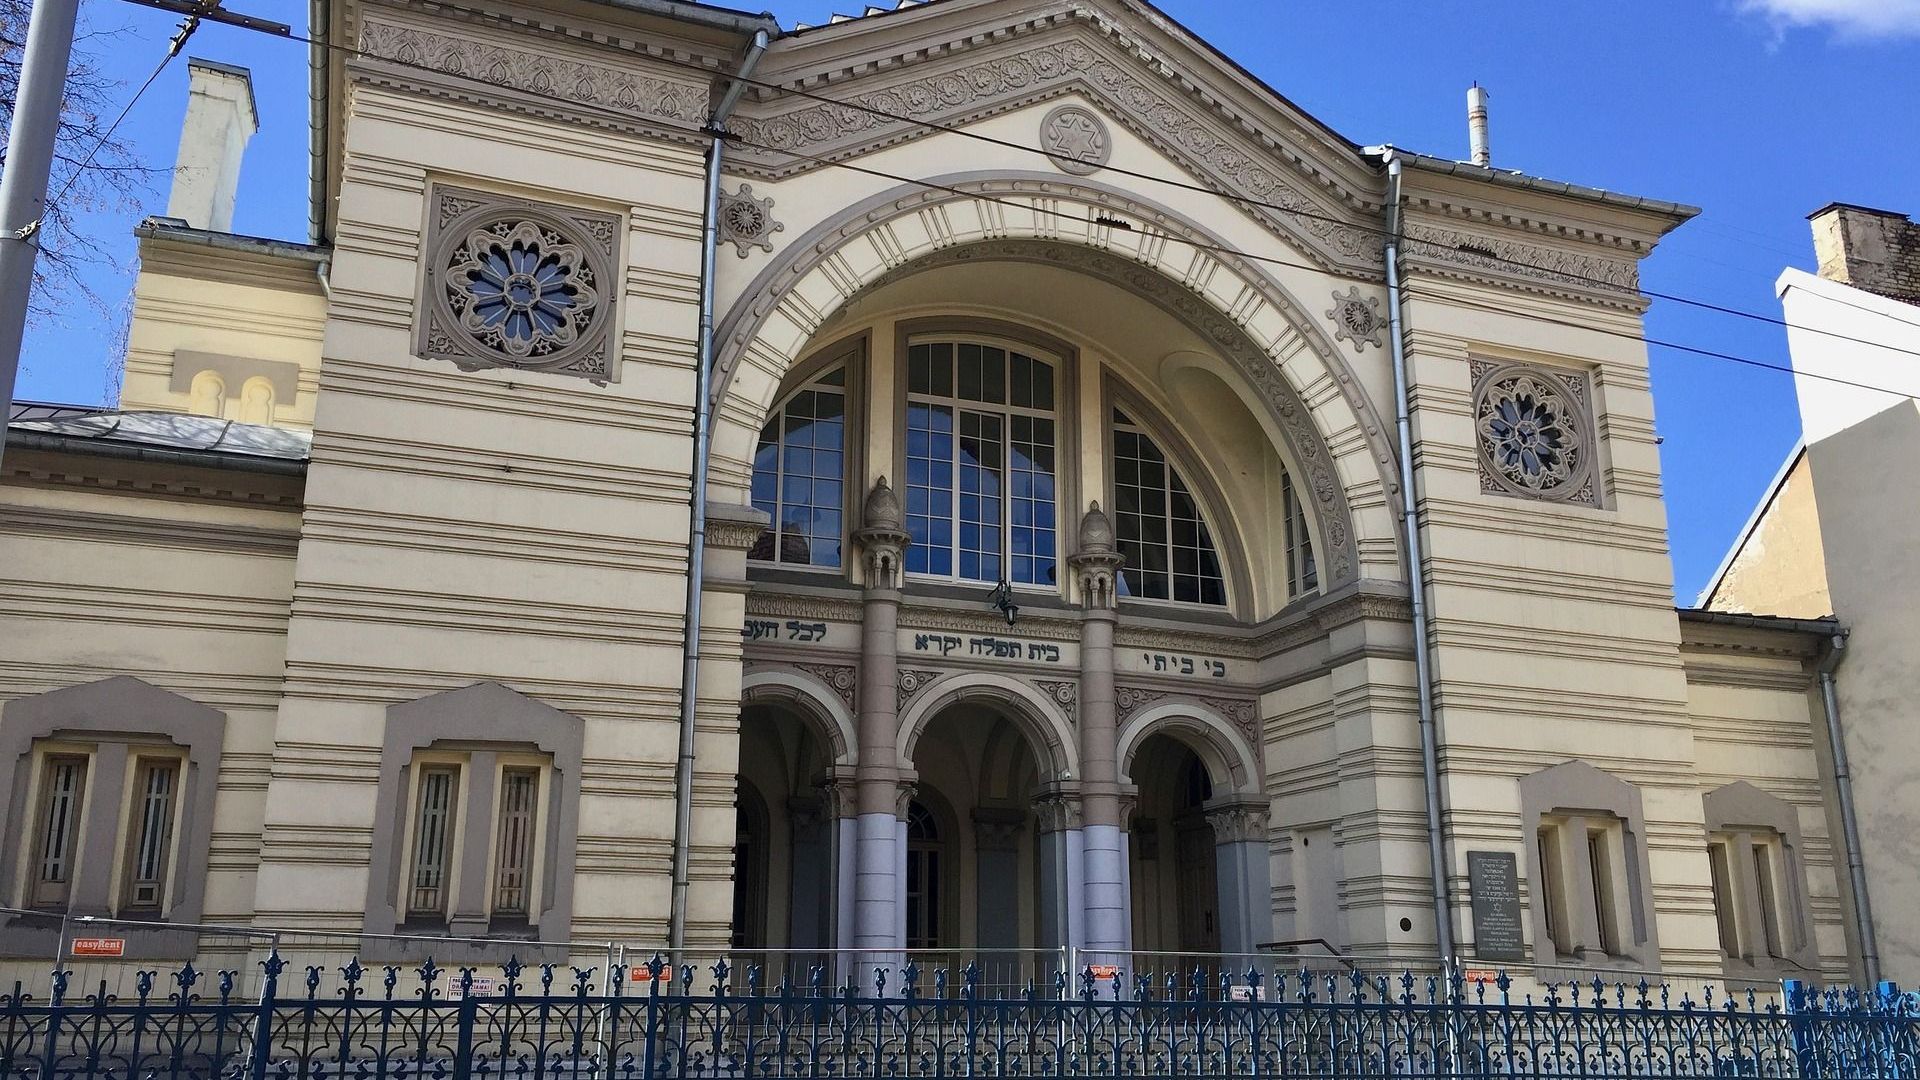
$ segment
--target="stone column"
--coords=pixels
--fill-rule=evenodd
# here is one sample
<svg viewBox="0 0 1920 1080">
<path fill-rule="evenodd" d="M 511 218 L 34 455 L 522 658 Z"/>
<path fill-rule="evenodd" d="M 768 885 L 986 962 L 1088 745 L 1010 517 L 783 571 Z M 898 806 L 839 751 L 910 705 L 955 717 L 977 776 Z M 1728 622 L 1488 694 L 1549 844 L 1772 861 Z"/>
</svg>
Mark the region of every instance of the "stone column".
<svg viewBox="0 0 1920 1080">
<path fill-rule="evenodd" d="M 897 625 L 903 552 L 909 541 L 897 497 L 883 476 L 869 493 L 864 507 L 863 527 L 853 535 L 863 554 L 864 579 L 862 645 L 858 693 L 858 750 L 856 770 L 855 871 L 852 948 L 898 949 L 904 947 L 905 915 L 901 897 L 904 886 L 905 851 L 897 804 L 901 774 L 895 751 L 897 731 Z"/>
<path fill-rule="evenodd" d="M 1070 560 L 1083 608 L 1078 726 L 1080 736 L 1083 868 L 1084 888 L 1080 894 L 1086 945 L 1092 963 L 1121 964 L 1131 922 L 1120 808 L 1113 647 L 1116 619 L 1117 575 L 1124 561 L 1115 548 L 1112 524 L 1095 501 L 1081 520 L 1077 552 Z"/>
<path fill-rule="evenodd" d="M 857 786 L 850 772 L 842 767 L 833 778 L 820 785 L 827 816 L 827 826 L 831 831 L 831 915 L 828 921 L 831 938 L 825 945 L 836 950 L 850 948 L 855 940 L 858 820 Z M 854 973 L 841 952 L 824 974 L 830 985 L 842 985 Z"/>
<path fill-rule="evenodd" d="M 1034 808 L 1038 821 L 1038 854 L 1040 863 L 1038 945 L 1046 949 L 1060 949 L 1081 944 L 1079 912 L 1072 900 L 1083 891 L 1080 869 L 1081 854 L 1080 837 L 1081 820 L 1078 793 L 1070 784 L 1057 783 L 1046 788 L 1036 800 Z"/>
<path fill-rule="evenodd" d="M 1268 808 L 1261 799 L 1236 799 L 1207 808 L 1206 818 L 1215 835 L 1221 950 L 1232 958 L 1236 973 L 1257 960 L 1258 946 L 1273 940 L 1272 893 L 1268 838 Z"/>
</svg>

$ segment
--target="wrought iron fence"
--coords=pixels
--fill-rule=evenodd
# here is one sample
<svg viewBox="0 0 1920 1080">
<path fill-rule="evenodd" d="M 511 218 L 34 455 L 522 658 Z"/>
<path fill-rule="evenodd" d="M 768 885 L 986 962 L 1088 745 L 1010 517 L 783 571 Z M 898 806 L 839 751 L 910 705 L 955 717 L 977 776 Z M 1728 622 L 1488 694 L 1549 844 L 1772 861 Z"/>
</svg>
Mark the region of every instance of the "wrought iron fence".
<svg viewBox="0 0 1920 1080">
<path fill-rule="evenodd" d="M 1661 987 L 1594 983 L 1515 998 L 1504 978 L 1494 987 L 1435 977 L 1294 974 L 1096 976 L 1092 968 L 1012 997 L 983 996 L 978 967 L 926 979 L 910 964 L 895 984 L 878 971 L 870 985 L 831 982 L 823 970 L 803 982 L 763 983 L 758 969 L 669 967 L 657 958 L 633 969 L 506 964 L 497 979 L 435 966 L 291 970 L 275 952 L 262 963 L 257 999 L 241 994 L 236 972 L 140 973 L 132 997 L 75 985 L 56 971 L 51 996 L 40 1000 L 19 987 L 0 998 L 0 1076 L 26 1078 L 538 1077 L 703 1080 L 775 1078 L 1033 1077 L 1037 1078 L 1698 1077 L 1908 1078 L 1920 1074 L 1920 1016 L 1890 985 L 1866 994 L 1789 983 L 1778 999 L 1677 998 Z"/>
</svg>

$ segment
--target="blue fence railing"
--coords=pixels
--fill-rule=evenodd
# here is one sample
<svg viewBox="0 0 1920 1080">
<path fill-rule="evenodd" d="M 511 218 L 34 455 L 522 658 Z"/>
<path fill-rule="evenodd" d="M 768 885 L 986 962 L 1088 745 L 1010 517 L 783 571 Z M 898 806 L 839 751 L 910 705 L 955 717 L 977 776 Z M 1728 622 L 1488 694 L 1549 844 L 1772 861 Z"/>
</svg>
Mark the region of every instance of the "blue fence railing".
<svg viewBox="0 0 1920 1080">
<path fill-rule="evenodd" d="M 761 983 L 757 971 L 671 969 L 657 960 L 604 979 L 600 968 L 504 966 L 498 978 L 433 966 L 290 970 L 276 953 L 266 959 L 257 999 L 240 998 L 234 972 L 139 973 L 131 998 L 73 987 L 56 971 L 50 997 L 39 1001 L 20 987 L 0 998 L 0 1078 L 277 1078 L 556 1077 L 568 1080 L 973 1077 L 1095 1078 L 1796 1077 L 1824 1080 L 1920 1077 L 1920 1017 L 1890 985 L 1868 994 L 1790 984 L 1779 998 L 1677 999 L 1662 987 L 1588 984 L 1514 998 L 1504 978 L 1494 987 L 1433 978 L 1300 975 L 1094 977 L 1093 969 L 1007 999 L 980 996 L 977 969 L 923 981 L 911 965 L 892 986 L 878 968 L 867 985 Z"/>
</svg>

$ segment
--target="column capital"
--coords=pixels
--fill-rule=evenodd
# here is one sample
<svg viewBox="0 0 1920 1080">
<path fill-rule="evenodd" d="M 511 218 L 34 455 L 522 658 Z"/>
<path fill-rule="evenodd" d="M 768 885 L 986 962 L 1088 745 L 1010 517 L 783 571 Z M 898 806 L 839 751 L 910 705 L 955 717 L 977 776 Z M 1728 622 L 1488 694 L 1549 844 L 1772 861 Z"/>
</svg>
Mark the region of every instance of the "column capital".
<svg viewBox="0 0 1920 1080">
<path fill-rule="evenodd" d="M 1011 850 L 1017 847 L 1020 834 L 1025 830 L 1029 815 L 1023 810 L 1013 807 L 980 806 L 973 810 L 972 817 L 975 833 L 975 847 L 980 850 Z"/>
<path fill-rule="evenodd" d="M 1081 801 L 1077 791 L 1054 789 L 1043 793 L 1034 800 L 1034 811 L 1038 818 L 1040 832 L 1045 833 L 1067 831 L 1081 828 L 1083 823 Z"/>
<path fill-rule="evenodd" d="M 903 575 L 903 555 L 911 540 L 903 525 L 903 510 L 886 477 L 882 475 L 868 494 L 863 507 L 862 526 L 852 534 L 862 551 L 866 588 L 870 591 L 897 591 L 901 586 Z"/>
<path fill-rule="evenodd" d="M 1217 843 L 1222 844 L 1254 841 L 1265 842 L 1269 836 L 1269 807 L 1263 802 L 1236 800 L 1205 808 L 1205 819 L 1214 832 Z"/>
<path fill-rule="evenodd" d="M 900 820 L 904 821 L 908 818 L 910 806 L 917 795 L 917 784 L 915 780 L 902 778 L 896 781 L 896 815 Z"/>
<path fill-rule="evenodd" d="M 1083 608 L 1088 611 L 1113 612 L 1117 606 L 1118 576 L 1124 564 L 1124 558 L 1116 549 L 1113 525 L 1097 501 L 1093 501 L 1083 516 L 1079 528 L 1077 551 L 1068 561 L 1078 587 Z"/>
</svg>

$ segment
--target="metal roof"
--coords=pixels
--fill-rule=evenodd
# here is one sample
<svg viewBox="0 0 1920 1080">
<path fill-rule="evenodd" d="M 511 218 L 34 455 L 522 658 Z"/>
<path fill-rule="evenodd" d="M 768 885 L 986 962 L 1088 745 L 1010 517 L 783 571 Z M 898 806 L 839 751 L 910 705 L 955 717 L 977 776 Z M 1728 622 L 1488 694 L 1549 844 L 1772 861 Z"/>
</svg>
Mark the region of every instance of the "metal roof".
<svg viewBox="0 0 1920 1080">
<path fill-rule="evenodd" d="M 16 400 L 9 406 L 8 423 L 26 420 L 41 420 L 83 415 L 105 411 L 107 407 Z"/>
<path fill-rule="evenodd" d="M 185 414 L 135 411 L 99 411 L 13 420 L 8 426 L 8 443 L 19 448 L 94 454 L 172 463 L 281 472 L 303 472 L 311 450 L 311 432 Z"/>
</svg>

